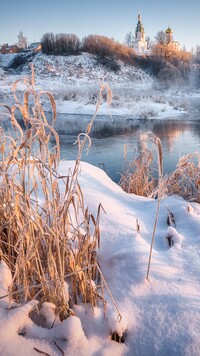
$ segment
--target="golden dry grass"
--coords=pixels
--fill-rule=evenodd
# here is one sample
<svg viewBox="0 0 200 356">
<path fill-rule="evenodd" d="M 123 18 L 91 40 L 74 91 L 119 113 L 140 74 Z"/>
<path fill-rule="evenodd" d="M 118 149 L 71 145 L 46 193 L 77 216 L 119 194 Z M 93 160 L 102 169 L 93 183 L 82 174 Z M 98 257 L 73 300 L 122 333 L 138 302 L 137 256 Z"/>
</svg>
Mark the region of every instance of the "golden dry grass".
<svg viewBox="0 0 200 356">
<path fill-rule="evenodd" d="M 138 195 L 157 198 L 157 206 L 151 241 L 147 273 L 146 279 L 149 280 L 151 261 L 159 212 L 161 199 L 163 196 L 175 194 L 182 196 L 186 200 L 191 201 L 200 202 L 200 154 L 198 152 L 181 157 L 178 163 L 176 170 L 169 175 L 163 178 L 163 161 L 162 144 L 159 138 L 155 136 L 152 132 L 147 132 L 142 137 L 142 149 L 140 154 L 135 159 L 135 157 L 130 161 L 126 162 L 126 168 L 121 176 L 120 185 L 124 191 Z M 155 169 L 153 165 L 153 154 L 152 150 L 148 150 L 146 144 L 143 143 L 148 140 L 151 141 L 156 148 L 157 154 L 157 178 L 154 177 Z M 125 146 L 125 151 L 124 155 L 126 160 L 127 146 Z"/>
<path fill-rule="evenodd" d="M 108 102 L 111 103 L 111 92 L 106 85 L 101 85 L 95 114 L 87 128 L 85 134 L 80 134 L 78 138 L 78 153 L 74 168 L 64 176 L 60 176 L 57 169 L 60 158 L 59 138 L 53 127 L 56 119 L 56 106 L 53 96 L 48 92 L 37 92 L 34 88 L 34 71 L 32 71 L 32 78 L 22 80 L 26 88 L 21 103 L 17 93 L 18 80 L 13 87 L 13 95 L 16 103 L 11 107 L 2 105 L 6 111 L 5 115 L 11 121 L 14 135 L 6 135 L 1 127 L 0 164 L 0 259 L 5 261 L 11 270 L 13 277 L 13 285 L 9 294 L 18 301 L 37 299 L 41 302 L 47 301 L 56 304 L 56 313 L 63 319 L 71 313 L 70 306 L 80 300 L 94 307 L 99 299 L 105 305 L 103 288 L 106 284 L 97 262 L 97 251 L 100 246 L 100 213 L 103 209 L 100 203 L 95 217 L 90 213 L 84 202 L 84 196 L 78 181 L 79 168 L 81 156 L 87 140 L 90 142 L 89 134 L 101 101 L 103 89 L 108 89 Z M 52 109 L 52 120 L 51 124 L 47 121 L 41 100 L 45 95 L 48 99 Z M 19 113 L 23 119 L 25 130 L 21 128 L 16 118 Z M 53 134 L 55 141 L 55 146 L 49 150 L 49 142 Z M 68 283 L 70 296 L 69 301 L 66 289 Z"/>
<path fill-rule="evenodd" d="M 176 168 L 174 172 L 173 172 L 166 178 L 165 182 L 167 189 L 167 194 L 176 194 L 181 196 L 185 199 L 189 201 L 194 201 L 200 203 L 200 152 L 196 152 L 191 154 L 191 153 L 184 156 L 180 158 Z"/>
<path fill-rule="evenodd" d="M 129 146 L 125 145 L 124 150 L 124 155 L 125 163 L 123 171 L 119 183 L 123 190 L 129 193 L 132 193 L 140 196 L 151 197 L 154 195 L 155 190 L 157 187 L 159 178 L 162 174 L 162 146 L 159 138 L 155 136 L 152 132 L 148 132 L 141 136 L 141 150 L 139 153 L 133 150 L 133 157 L 131 160 L 127 160 L 128 147 Z M 148 149 L 146 143 L 148 140 L 152 142 L 157 150 L 157 154 L 158 160 L 157 167 L 155 164 L 153 151 L 150 149 Z"/>
</svg>

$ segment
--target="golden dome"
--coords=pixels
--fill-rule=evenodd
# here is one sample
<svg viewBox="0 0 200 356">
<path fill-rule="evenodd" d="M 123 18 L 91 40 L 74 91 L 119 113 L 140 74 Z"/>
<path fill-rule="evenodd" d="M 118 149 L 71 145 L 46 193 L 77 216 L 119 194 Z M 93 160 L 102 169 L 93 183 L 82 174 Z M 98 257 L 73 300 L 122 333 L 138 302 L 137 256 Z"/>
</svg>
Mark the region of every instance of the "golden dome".
<svg viewBox="0 0 200 356">
<path fill-rule="evenodd" d="M 173 33 L 173 31 L 169 26 L 166 31 L 166 33 Z"/>
</svg>

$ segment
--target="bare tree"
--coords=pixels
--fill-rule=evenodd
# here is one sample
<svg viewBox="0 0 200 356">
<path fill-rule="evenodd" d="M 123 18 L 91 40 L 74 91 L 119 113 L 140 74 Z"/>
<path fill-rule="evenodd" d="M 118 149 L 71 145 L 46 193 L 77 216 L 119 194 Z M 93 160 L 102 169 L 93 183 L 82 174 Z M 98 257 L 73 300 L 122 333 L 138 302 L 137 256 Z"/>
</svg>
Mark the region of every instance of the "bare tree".
<svg viewBox="0 0 200 356">
<path fill-rule="evenodd" d="M 147 48 L 148 50 L 152 49 L 154 43 L 153 42 L 149 36 L 146 37 L 147 44 Z"/>
<path fill-rule="evenodd" d="M 27 49 L 27 37 L 24 36 L 22 31 L 20 31 L 18 37 L 18 43 L 17 43 L 19 47 L 19 48 L 23 49 Z"/>
<path fill-rule="evenodd" d="M 163 31 L 158 31 L 158 32 L 155 37 L 156 43 L 161 44 L 163 45 L 166 41 L 166 36 L 165 31 L 161 30 Z"/>
<path fill-rule="evenodd" d="M 129 31 L 125 36 L 125 43 L 127 46 L 132 48 L 134 43 L 134 37 L 131 31 Z"/>
<path fill-rule="evenodd" d="M 200 64 L 200 45 L 197 45 L 195 49 L 194 59 L 197 64 Z"/>
<path fill-rule="evenodd" d="M 74 34 L 59 34 L 48 33 L 44 34 L 41 40 L 43 53 L 47 54 L 58 55 L 76 55 L 80 53 L 81 44 L 79 38 Z"/>
</svg>

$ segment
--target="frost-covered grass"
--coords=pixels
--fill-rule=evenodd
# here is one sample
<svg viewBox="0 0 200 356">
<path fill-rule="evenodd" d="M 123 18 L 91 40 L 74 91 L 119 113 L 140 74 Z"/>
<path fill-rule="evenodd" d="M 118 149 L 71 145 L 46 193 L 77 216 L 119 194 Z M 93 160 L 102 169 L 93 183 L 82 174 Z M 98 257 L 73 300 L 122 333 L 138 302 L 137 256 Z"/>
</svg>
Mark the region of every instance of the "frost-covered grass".
<svg viewBox="0 0 200 356">
<path fill-rule="evenodd" d="M 8 295 L 21 302 L 36 298 L 40 303 L 47 302 L 55 304 L 55 313 L 60 321 L 71 315 L 70 306 L 79 299 L 90 304 L 92 308 L 97 305 L 97 298 L 105 305 L 103 293 L 104 285 L 103 275 L 97 263 L 97 251 L 100 246 L 100 232 L 99 227 L 100 213 L 103 209 L 100 203 L 95 215 L 91 214 L 84 204 L 84 196 L 78 181 L 79 168 L 82 152 L 87 140 L 89 145 L 91 144 L 89 136 L 96 113 L 88 125 L 85 133 L 80 133 L 77 142 L 78 146 L 76 163 L 73 170 L 60 176 L 57 170 L 60 159 L 60 150 L 59 139 L 54 127 L 56 116 L 55 100 L 49 92 L 36 92 L 34 88 L 34 71 L 32 71 L 32 80 L 24 78 L 24 83 L 27 88 L 24 93 L 23 101 L 20 102 L 17 90 L 18 80 L 13 87 L 13 93 L 16 103 L 11 107 L 2 104 L 3 115 L 10 120 L 13 127 L 12 134 L 6 135 L 2 127 L 0 132 L 1 136 L 0 229 L 1 233 L 0 246 L 0 257 L 8 266 L 13 274 L 12 286 Z M 41 104 L 41 99 L 44 95 L 48 98 L 52 112 L 52 120 L 51 125 L 47 120 Z M 21 115 L 25 129 L 23 131 L 16 118 L 17 111 Z M 50 149 L 49 139 L 53 135 L 56 145 Z M 104 87 L 102 86 L 97 103 L 97 111 Z M 64 187 L 64 191 L 60 189 L 60 181 Z M 108 87 L 108 99 L 111 94 Z"/>
<path fill-rule="evenodd" d="M 132 159 L 126 159 L 127 151 L 130 147 L 125 146 L 125 151 L 124 155 L 125 161 L 123 172 L 121 174 L 120 185 L 124 191 L 142 196 L 152 197 L 157 195 L 159 189 L 158 180 L 158 170 L 156 164 L 155 155 L 152 148 L 149 150 L 141 138 L 140 145 L 141 143 L 141 148 L 140 152 L 132 151 Z M 182 197 L 188 201 L 194 201 L 200 203 L 200 156 L 199 152 L 194 152 L 181 157 L 178 162 L 175 171 L 165 176 L 162 180 L 162 195 L 171 195 L 176 194 Z"/>
</svg>

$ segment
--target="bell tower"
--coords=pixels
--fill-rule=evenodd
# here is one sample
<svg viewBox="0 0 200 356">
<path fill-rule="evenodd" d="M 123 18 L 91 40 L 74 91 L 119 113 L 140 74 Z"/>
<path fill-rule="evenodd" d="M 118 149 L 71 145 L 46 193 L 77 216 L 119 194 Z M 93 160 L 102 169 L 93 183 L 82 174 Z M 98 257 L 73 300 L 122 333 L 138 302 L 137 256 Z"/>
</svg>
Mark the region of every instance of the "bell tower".
<svg viewBox="0 0 200 356">
<path fill-rule="evenodd" d="M 137 54 L 144 54 L 147 50 L 147 41 L 145 39 L 145 32 L 144 27 L 142 23 L 141 16 L 140 12 L 138 15 L 138 20 L 135 31 L 135 37 L 134 46 L 133 46 Z"/>
<path fill-rule="evenodd" d="M 144 27 L 141 20 L 141 16 L 139 12 L 138 17 L 138 21 L 135 32 L 135 38 L 141 40 L 141 39 L 145 39 L 145 34 Z"/>
</svg>

